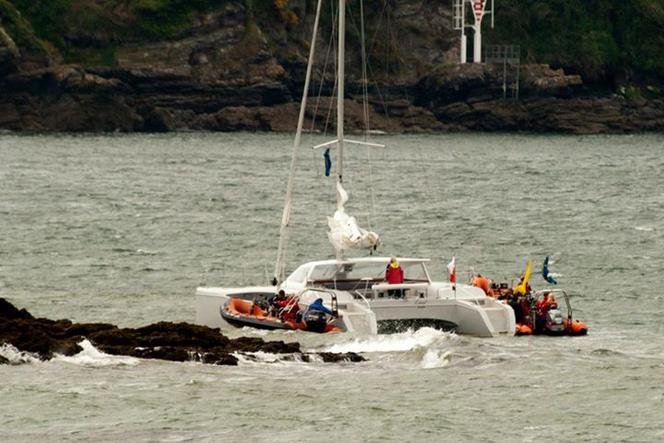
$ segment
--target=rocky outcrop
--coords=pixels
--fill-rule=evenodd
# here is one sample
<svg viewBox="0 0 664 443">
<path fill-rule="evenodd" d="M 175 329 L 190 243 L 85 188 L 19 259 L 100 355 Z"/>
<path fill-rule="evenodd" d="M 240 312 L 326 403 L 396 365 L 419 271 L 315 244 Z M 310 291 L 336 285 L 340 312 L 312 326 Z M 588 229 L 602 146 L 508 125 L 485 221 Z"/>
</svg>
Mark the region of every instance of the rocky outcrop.
<svg viewBox="0 0 664 443">
<path fill-rule="evenodd" d="M 615 94 L 600 96 L 594 95 L 586 91 L 580 77 L 575 75 L 567 75 L 561 70 L 554 70 L 545 65 L 525 65 L 520 67 L 518 89 L 515 82 L 516 68 L 512 67 L 505 71 L 501 65 L 458 65 L 439 70 L 423 78 L 417 85 L 418 96 L 415 101 L 419 105 L 432 110 L 444 130 L 457 131 L 504 131 L 559 132 L 582 134 L 613 133 L 664 130 L 664 99 L 627 99 Z"/>
<path fill-rule="evenodd" d="M 320 353 L 303 353 L 298 343 L 294 342 L 286 343 L 282 341 L 265 341 L 259 338 L 249 337 L 230 339 L 215 329 L 187 323 L 160 322 L 139 328 L 119 328 L 115 325 L 102 323 L 74 323 L 68 320 L 53 320 L 42 318 L 35 318 L 24 309 L 20 310 L 4 299 L 0 298 L 0 344 L 10 344 L 19 350 L 36 354 L 42 359 L 51 359 L 55 354 L 74 355 L 83 349 L 78 345 L 83 339 L 87 339 L 103 352 L 115 355 L 125 355 L 140 358 L 176 361 L 197 361 L 205 363 L 221 365 L 236 365 L 238 360 L 235 354 L 263 352 L 277 354 L 288 354 L 306 362 L 316 357 L 325 362 L 335 362 L 346 361 L 352 362 L 365 361 L 361 356 L 353 353 L 342 354 Z M 7 363 L 6 359 L 0 359 L 0 364 Z"/>
</svg>

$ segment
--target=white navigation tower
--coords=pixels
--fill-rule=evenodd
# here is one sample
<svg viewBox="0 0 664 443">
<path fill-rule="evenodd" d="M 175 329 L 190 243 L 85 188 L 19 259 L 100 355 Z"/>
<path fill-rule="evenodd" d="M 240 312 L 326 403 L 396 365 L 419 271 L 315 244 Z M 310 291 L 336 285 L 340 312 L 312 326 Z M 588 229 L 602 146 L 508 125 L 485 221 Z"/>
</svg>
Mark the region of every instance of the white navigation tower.
<svg viewBox="0 0 664 443">
<path fill-rule="evenodd" d="M 454 30 L 461 30 L 460 57 L 460 63 L 467 63 L 467 38 L 465 32 L 467 28 L 472 28 L 474 33 L 473 52 L 473 63 L 482 63 L 482 44 L 481 29 L 482 21 L 485 15 L 491 15 L 491 28 L 494 28 L 494 0 L 453 0 L 454 24 Z M 472 24 L 466 24 L 466 10 L 472 11 Z"/>
</svg>

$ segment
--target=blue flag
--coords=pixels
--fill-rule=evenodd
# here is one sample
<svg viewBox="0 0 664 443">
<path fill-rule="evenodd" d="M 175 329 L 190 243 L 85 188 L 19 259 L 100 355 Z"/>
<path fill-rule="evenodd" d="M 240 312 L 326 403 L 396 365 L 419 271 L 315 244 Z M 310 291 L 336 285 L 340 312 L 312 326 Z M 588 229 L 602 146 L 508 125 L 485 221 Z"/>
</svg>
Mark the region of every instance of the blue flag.
<svg viewBox="0 0 664 443">
<path fill-rule="evenodd" d="M 330 176 L 331 166 L 332 165 L 330 155 L 330 150 L 328 147 L 323 154 L 325 163 L 325 176 L 328 177 Z"/>
<path fill-rule="evenodd" d="M 549 273 L 548 264 L 549 260 L 549 256 L 546 256 L 546 257 L 543 264 L 542 273 L 543 278 L 549 283 L 554 285 L 558 283 L 557 282 Z"/>
</svg>

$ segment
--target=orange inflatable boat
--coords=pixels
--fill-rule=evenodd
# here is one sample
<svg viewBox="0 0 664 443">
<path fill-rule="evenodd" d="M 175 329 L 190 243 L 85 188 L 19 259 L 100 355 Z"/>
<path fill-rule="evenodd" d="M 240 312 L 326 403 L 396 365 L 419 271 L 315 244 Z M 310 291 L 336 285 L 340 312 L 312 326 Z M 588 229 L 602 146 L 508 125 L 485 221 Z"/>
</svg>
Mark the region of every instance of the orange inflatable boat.
<svg viewBox="0 0 664 443">
<path fill-rule="evenodd" d="M 238 298 L 230 298 L 228 302 L 220 309 L 221 316 L 230 324 L 237 327 L 253 327 L 258 329 L 277 330 L 281 329 L 286 330 L 301 330 L 315 332 L 342 332 L 339 328 L 331 324 L 326 324 L 322 327 L 319 325 L 311 325 L 303 321 L 297 321 L 295 316 L 289 316 L 285 315 L 281 317 L 272 315 L 252 300 L 246 300 Z"/>
<path fill-rule="evenodd" d="M 515 335 L 566 335 L 579 336 L 588 334 L 588 325 L 572 317 L 572 310 L 568 294 L 562 289 L 536 291 L 533 295 L 528 294 L 517 303 L 510 303 L 514 310 L 517 320 Z"/>
</svg>

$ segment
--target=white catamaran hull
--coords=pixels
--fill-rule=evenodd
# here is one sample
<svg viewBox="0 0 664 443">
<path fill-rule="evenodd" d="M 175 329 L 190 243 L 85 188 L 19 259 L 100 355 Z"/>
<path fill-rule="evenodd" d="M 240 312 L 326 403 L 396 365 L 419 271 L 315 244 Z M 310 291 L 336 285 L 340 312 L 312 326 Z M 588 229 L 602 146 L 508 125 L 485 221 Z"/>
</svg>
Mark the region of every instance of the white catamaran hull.
<svg viewBox="0 0 664 443">
<path fill-rule="evenodd" d="M 366 302 L 354 299 L 349 293 L 342 291 L 335 291 L 327 290 L 323 292 L 316 290 L 308 291 L 300 291 L 299 300 L 302 310 L 318 298 L 322 298 L 324 304 L 328 307 L 332 307 L 331 293 L 336 294 L 336 303 L 340 316 L 337 322 L 342 331 L 359 336 L 375 335 L 378 331 L 375 313 L 369 307 Z M 259 302 L 265 301 L 276 293 L 277 289 L 273 287 L 265 287 L 223 288 L 198 288 L 196 294 L 196 323 L 215 328 L 220 328 L 229 324 L 220 313 L 231 297 Z"/>
<path fill-rule="evenodd" d="M 382 273 L 390 259 L 386 257 L 351 258 L 343 261 L 327 260 L 305 263 L 293 272 L 279 288 L 272 286 L 236 288 L 198 288 L 196 293 L 197 323 L 219 328 L 225 321 L 218 313 L 231 296 L 258 301 L 266 300 L 280 289 L 284 289 L 287 294 L 300 294 L 300 303 L 305 305 L 313 301 L 312 297 L 322 297 L 326 305 L 331 306 L 330 292 L 337 295 L 340 313 L 348 318 L 348 332 L 362 334 L 398 332 L 406 329 L 426 326 L 455 331 L 460 334 L 482 337 L 493 337 L 503 335 L 514 335 L 516 329 L 514 312 L 510 306 L 485 295 L 481 289 L 473 286 L 430 281 L 425 264 L 427 259 L 400 259 L 408 275 L 419 277 L 418 281 L 412 281 L 401 284 L 388 284 L 383 280 Z"/>
<path fill-rule="evenodd" d="M 380 332 L 397 332 L 410 327 L 430 326 L 441 329 L 453 330 L 461 334 L 482 337 L 493 337 L 501 335 L 513 335 L 515 330 L 514 313 L 509 306 L 490 300 L 438 300 L 420 301 L 416 300 L 406 300 L 374 301 L 369 303 L 376 316 Z"/>
</svg>

